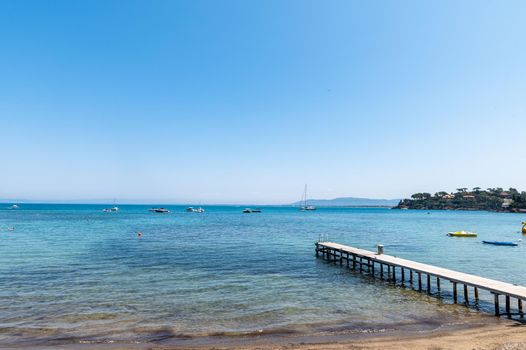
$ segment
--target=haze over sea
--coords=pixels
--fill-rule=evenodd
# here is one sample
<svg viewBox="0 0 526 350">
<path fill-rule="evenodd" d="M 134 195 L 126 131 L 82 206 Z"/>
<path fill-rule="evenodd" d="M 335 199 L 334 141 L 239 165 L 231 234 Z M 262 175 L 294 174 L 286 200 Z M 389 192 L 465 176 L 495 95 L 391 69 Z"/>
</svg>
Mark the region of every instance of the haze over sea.
<svg viewBox="0 0 526 350">
<path fill-rule="evenodd" d="M 240 206 L 207 206 L 204 214 L 186 213 L 183 206 L 167 206 L 172 212 L 168 214 L 149 213 L 148 206 L 124 205 L 118 213 L 102 213 L 102 205 L 63 205 L 25 204 L 18 210 L 0 209 L 0 343 L 6 346 L 120 342 L 127 343 L 179 343 L 227 336 L 292 333 L 304 334 L 382 332 L 409 329 L 431 329 L 485 322 L 498 322 L 490 316 L 492 305 L 486 302 L 490 296 L 482 294 L 480 304 L 471 308 L 452 304 L 449 286 L 443 285 L 442 298 L 435 298 L 368 277 L 315 258 L 314 242 L 323 234 L 331 240 L 371 250 L 379 243 L 385 244 L 386 253 L 522 285 L 526 274 L 525 247 L 499 247 L 483 245 L 482 239 L 517 241 L 520 237 L 519 224 L 525 218 L 516 214 L 448 211 L 404 211 L 381 208 L 321 208 L 314 212 L 303 212 L 291 207 L 264 207 L 261 214 L 243 214 Z M 446 232 L 459 229 L 478 231 L 480 237 L 473 239 L 446 238 Z M 477 307 L 490 313 L 476 312 Z"/>
</svg>

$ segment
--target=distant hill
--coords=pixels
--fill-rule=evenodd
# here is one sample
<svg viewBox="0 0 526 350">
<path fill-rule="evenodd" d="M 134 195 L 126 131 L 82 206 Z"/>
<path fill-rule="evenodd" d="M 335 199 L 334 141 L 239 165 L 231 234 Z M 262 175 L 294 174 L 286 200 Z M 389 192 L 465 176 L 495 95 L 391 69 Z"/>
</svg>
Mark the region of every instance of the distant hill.
<svg viewBox="0 0 526 350">
<path fill-rule="evenodd" d="M 329 199 L 309 199 L 307 202 L 308 205 L 312 205 L 320 207 L 367 207 L 371 206 L 376 207 L 392 207 L 397 205 L 401 201 L 398 199 L 373 199 L 367 198 L 345 197 Z M 296 202 L 291 205 L 298 206 L 303 204 L 302 202 Z"/>
</svg>

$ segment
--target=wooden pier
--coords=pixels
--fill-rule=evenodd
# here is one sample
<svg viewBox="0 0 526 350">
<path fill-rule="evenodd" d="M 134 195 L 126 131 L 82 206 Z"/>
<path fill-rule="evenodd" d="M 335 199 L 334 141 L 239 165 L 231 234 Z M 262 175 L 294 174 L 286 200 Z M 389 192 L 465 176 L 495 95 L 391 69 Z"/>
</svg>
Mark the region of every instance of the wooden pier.
<svg viewBox="0 0 526 350">
<path fill-rule="evenodd" d="M 505 297 L 505 313 L 511 318 L 511 299 L 517 299 L 517 308 L 519 316 L 523 319 L 523 300 L 526 300 L 526 287 L 516 285 L 451 270 L 383 254 L 377 253 L 332 242 L 316 242 L 316 257 L 321 256 L 327 260 L 351 267 L 360 271 L 366 270 L 374 279 L 377 275 L 382 279 L 386 278 L 391 281 L 405 283 L 407 274 L 409 271 L 409 284 L 413 285 L 413 276 L 416 275 L 419 291 L 422 291 L 422 275 L 426 276 L 426 292 L 431 294 L 431 280 L 436 278 L 436 287 L 439 291 L 441 279 L 450 281 L 453 289 L 453 302 L 458 303 L 458 294 L 457 289 L 458 285 L 463 286 L 463 297 L 465 305 L 469 303 L 468 288 L 472 288 L 474 299 L 479 300 L 479 289 L 488 291 L 493 294 L 496 316 L 501 315 L 499 303 L 500 295 Z M 400 273 L 397 278 L 397 268 Z"/>
</svg>

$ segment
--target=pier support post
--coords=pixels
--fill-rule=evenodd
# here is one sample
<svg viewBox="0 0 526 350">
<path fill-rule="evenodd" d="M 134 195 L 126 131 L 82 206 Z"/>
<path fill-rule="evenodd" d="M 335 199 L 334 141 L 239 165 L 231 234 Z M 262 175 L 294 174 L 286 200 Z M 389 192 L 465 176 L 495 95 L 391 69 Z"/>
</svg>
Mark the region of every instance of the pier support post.
<svg viewBox="0 0 526 350">
<path fill-rule="evenodd" d="M 387 280 L 389 281 L 391 278 L 391 265 L 387 265 L 388 269 L 387 274 Z"/>
<path fill-rule="evenodd" d="M 360 263 L 359 261 L 360 267 L 360 272 L 363 271 L 363 259 L 364 258 L 360 257 Z"/>
<path fill-rule="evenodd" d="M 525 317 L 524 316 L 523 310 L 522 299 L 517 299 L 518 305 L 518 309 L 520 317 L 521 318 Z"/>
<path fill-rule="evenodd" d="M 405 270 L 402 266 L 401 268 L 401 279 L 402 285 L 404 285 L 405 279 L 404 270 Z"/>
<path fill-rule="evenodd" d="M 494 293 L 494 298 L 495 312 L 495 316 L 500 316 L 499 298 L 499 294 Z"/>
<path fill-rule="evenodd" d="M 339 250 L 339 258 L 340 266 L 344 265 L 343 264 L 343 251 L 341 250 Z"/>
<path fill-rule="evenodd" d="M 457 302 L 457 282 L 452 282 L 453 286 L 453 298 L 455 305 Z"/>
<path fill-rule="evenodd" d="M 384 277 L 383 274 L 383 270 L 384 266 L 383 263 L 380 263 L 380 276 L 383 281 Z"/>
<path fill-rule="evenodd" d="M 427 274 L 427 293 L 430 294 L 431 292 L 431 279 L 429 274 Z"/>
<path fill-rule="evenodd" d="M 422 291 L 422 285 L 421 272 L 417 272 L 418 274 L 418 287 L 419 291 Z"/>
<path fill-rule="evenodd" d="M 506 313 L 508 318 L 511 318 L 510 305 L 510 296 L 508 295 L 507 294 L 505 298 L 506 308 Z"/>
<path fill-rule="evenodd" d="M 477 302 L 479 298 L 478 292 L 478 288 L 476 287 L 474 287 L 474 297 Z"/>
<path fill-rule="evenodd" d="M 413 285 L 413 272 L 414 271 L 410 270 L 410 276 L 409 281 L 412 288 Z"/>
<path fill-rule="evenodd" d="M 346 258 L 347 258 L 346 261 L 347 268 L 349 268 L 350 264 L 349 258 L 349 254 L 347 251 Z"/>
<path fill-rule="evenodd" d="M 396 283 L 396 266 L 393 265 L 393 283 L 397 284 Z"/>
<path fill-rule="evenodd" d="M 357 265 L 356 256 L 354 253 L 353 255 L 353 269 L 356 269 L 356 263 Z"/>
<path fill-rule="evenodd" d="M 440 278 L 438 277 L 437 276 L 436 281 L 438 291 L 440 291 Z"/>
<path fill-rule="evenodd" d="M 315 251 L 316 249 L 316 257 L 319 258 L 319 244 L 317 243 L 315 244 L 316 248 Z"/>
<path fill-rule="evenodd" d="M 373 259 L 371 262 L 372 277 L 375 278 L 375 263 Z"/>
<path fill-rule="evenodd" d="M 468 291 L 468 287 L 465 283 L 464 285 L 464 300 L 465 304 L 468 304 L 469 302 Z"/>
</svg>

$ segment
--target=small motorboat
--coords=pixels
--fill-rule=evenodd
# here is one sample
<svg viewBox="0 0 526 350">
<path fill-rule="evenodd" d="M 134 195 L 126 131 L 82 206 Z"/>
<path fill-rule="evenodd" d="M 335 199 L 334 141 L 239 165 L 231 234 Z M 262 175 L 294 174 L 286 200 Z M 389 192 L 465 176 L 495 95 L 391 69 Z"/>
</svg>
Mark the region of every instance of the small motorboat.
<svg viewBox="0 0 526 350">
<path fill-rule="evenodd" d="M 162 213 L 169 213 L 170 211 L 164 208 L 152 208 L 148 210 L 151 212 Z"/>
<path fill-rule="evenodd" d="M 14 204 L 10 207 L 9 208 L 9 209 L 14 210 L 19 209 L 19 206 L 15 204 Z"/>
<path fill-rule="evenodd" d="M 248 208 L 244 208 L 246 209 L 242 210 L 243 213 L 252 213 L 253 212 L 252 209 Z"/>
<path fill-rule="evenodd" d="M 102 211 L 106 213 L 111 212 L 118 212 L 119 210 L 119 208 L 115 206 L 116 207 L 108 208 L 104 208 Z"/>
<path fill-rule="evenodd" d="M 188 212 L 202 213 L 206 211 L 201 207 L 196 208 L 192 207 L 189 207 L 185 210 Z"/>
<path fill-rule="evenodd" d="M 316 207 L 311 205 L 307 206 L 303 206 L 299 209 L 302 211 L 311 211 L 316 210 Z"/>
<path fill-rule="evenodd" d="M 477 237 L 477 233 L 466 231 L 456 231 L 452 232 L 448 232 L 448 234 L 447 235 L 451 237 Z"/>
<path fill-rule="evenodd" d="M 483 243 L 486 244 L 496 245 L 503 246 L 518 246 L 518 244 L 513 242 L 499 241 L 485 241 L 484 239 Z"/>
</svg>

